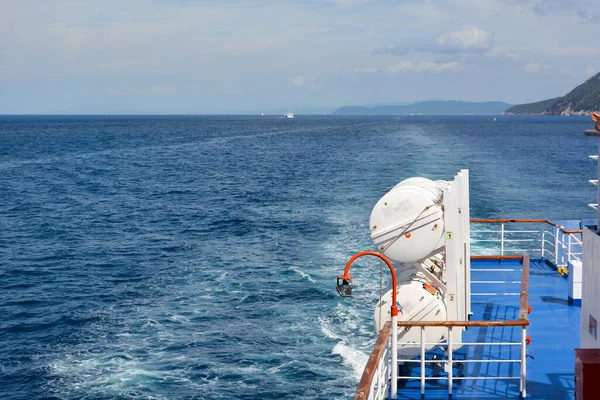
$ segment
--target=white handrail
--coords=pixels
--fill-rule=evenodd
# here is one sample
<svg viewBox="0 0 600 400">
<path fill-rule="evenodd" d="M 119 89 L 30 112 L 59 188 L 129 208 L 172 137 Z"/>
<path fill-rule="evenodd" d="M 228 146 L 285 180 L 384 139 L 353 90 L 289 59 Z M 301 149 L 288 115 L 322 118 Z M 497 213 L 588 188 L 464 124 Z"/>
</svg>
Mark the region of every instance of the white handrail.
<svg viewBox="0 0 600 400">
<path fill-rule="evenodd" d="M 415 343 L 399 343 L 403 347 L 418 347 L 420 355 L 419 359 L 396 359 L 393 355 L 397 353 L 391 349 L 393 334 L 385 339 L 385 350 L 377 350 L 379 353 L 372 381 L 367 391 L 369 400 L 381 400 L 395 397 L 397 392 L 392 391 L 394 380 L 391 371 L 393 364 L 402 363 L 420 365 L 420 371 L 418 375 L 413 375 L 409 372 L 412 368 L 403 369 L 404 373 L 398 374 L 397 379 L 418 381 L 420 385 L 420 395 L 425 397 L 426 383 L 432 380 L 447 380 L 448 396 L 452 397 L 455 387 L 454 383 L 460 380 L 519 380 L 519 389 L 521 398 L 526 398 L 526 364 L 527 326 L 526 313 L 527 297 L 529 264 L 523 264 L 522 269 L 514 268 L 485 268 L 490 272 L 519 271 L 523 273 L 520 281 L 499 280 L 495 281 L 471 281 L 472 284 L 483 283 L 521 283 L 521 291 L 513 293 L 472 293 L 473 296 L 482 295 L 508 295 L 521 296 L 519 318 L 526 318 L 522 320 L 508 321 L 495 325 L 493 321 L 447 321 L 439 324 L 428 321 L 422 323 L 406 322 L 393 323 L 397 328 L 400 324 L 403 329 L 419 329 L 419 340 Z M 500 352 L 507 358 L 497 359 L 493 358 L 485 359 L 485 355 L 477 351 L 473 352 L 467 351 L 463 358 L 456 359 L 454 352 L 456 346 L 453 327 L 463 327 L 458 329 L 463 329 L 467 326 L 481 327 L 486 326 L 496 326 L 511 327 L 510 329 L 521 329 L 521 336 L 519 341 L 514 341 L 514 333 L 509 332 L 500 339 L 496 336 L 490 337 L 486 336 L 479 342 L 460 342 L 457 346 L 519 346 L 518 357 L 513 350 Z M 481 376 L 464 376 L 463 363 L 480 363 L 486 365 L 493 365 L 490 363 L 519 364 L 519 370 L 514 369 L 514 376 L 490 376 L 486 373 Z M 425 341 L 426 335 L 426 329 L 439 329 L 441 325 L 447 328 L 446 338 L 439 342 L 430 343 Z M 434 357 L 426 360 L 427 350 L 435 347 L 445 352 L 441 358 Z M 446 373 L 441 376 L 426 376 L 430 368 L 437 368 L 436 364 L 443 367 Z M 454 369 L 456 365 L 461 376 L 456 376 Z M 474 269 L 470 272 L 480 272 L 480 269 Z M 510 367 L 509 375 L 513 373 L 513 367 Z M 389 334 L 383 331 L 380 335 Z"/>
<path fill-rule="evenodd" d="M 455 361 L 453 353 L 454 346 L 453 333 L 453 327 L 448 327 L 447 335 L 445 343 L 429 343 L 424 341 L 426 328 L 435 328 L 431 326 L 419 326 L 420 332 L 420 339 L 419 343 L 403 343 L 402 346 L 419 346 L 420 350 L 420 359 L 403 359 L 398 361 L 404 363 L 416 363 L 420 364 L 420 372 L 419 376 L 420 384 L 420 392 L 421 396 L 425 395 L 426 382 L 430 380 L 448 380 L 448 394 L 451 398 L 454 389 L 453 384 L 454 380 L 459 379 L 455 377 L 453 369 Z M 518 342 L 477 342 L 473 343 L 461 342 L 460 346 L 519 346 L 520 350 L 520 355 L 519 359 L 460 359 L 460 363 L 508 363 L 519 364 L 519 376 L 460 376 L 460 380 L 519 380 L 521 398 L 526 398 L 526 359 L 527 333 L 526 326 L 521 326 L 521 340 Z M 430 345 L 437 345 L 442 347 L 446 347 L 446 359 L 425 359 L 425 348 Z M 426 365 L 431 363 L 434 364 L 441 364 L 445 365 L 447 376 L 425 376 Z M 418 377 L 402 375 L 404 376 L 398 376 L 398 379 L 414 379 Z"/>
<path fill-rule="evenodd" d="M 453 335 L 452 337 L 453 328 L 449 326 L 448 331 L 448 345 L 447 347 L 448 359 L 447 363 L 448 367 L 448 392 L 450 399 L 452 395 L 453 371 Z"/>
<path fill-rule="evenodd" d="M 531 230 L 513 230 L 507 229 L 504 222 L 497 222 L 500 226 L 499 230 L 488 229 L 480 230 L 472 230 L 471 241 L 473 244 L 482 243 L 499 244 L 500 255 L 519 253 L 525 252 L 530 254 L 534 254 L 540 251 L 542 258 L 549 258 L 557 266 L 562 267 L 566 267 L 568 263 L 575 261 L 581 261 L 582 252 L 572 246 L 583 246 L 582 240 L 578 237 L 579 233 L 563 232 L 564 228 L 560 227 L 555 228 L 557 233 L 544 229 L 539 231 Z M 529 248 L 515 248 L 509 245 L 520 243 L 535 243 L 540 242 L 540 246 L 537 250 L 533 247 Z M 523 238 L 524 234 L 532 234 L 541 235 L 541 238 Z M 490 238 L 491 234 L 497 234 L 498 236 Z"/>
</svg>

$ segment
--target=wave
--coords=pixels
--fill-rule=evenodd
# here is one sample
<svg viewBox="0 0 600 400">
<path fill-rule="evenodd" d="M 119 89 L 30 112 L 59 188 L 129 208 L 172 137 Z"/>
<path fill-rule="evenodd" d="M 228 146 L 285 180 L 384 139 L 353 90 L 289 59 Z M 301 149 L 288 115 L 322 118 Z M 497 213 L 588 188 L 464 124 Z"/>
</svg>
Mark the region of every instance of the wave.
<svg viewBox="0 0 600 400">
<path fill-rule="evenodd" d="M 301 277 L 305 278 L 312 283 L 316 283 L 316 281 L 312 278 L 310 274 L 304 272 L 297 267 L 293 266 L 289 268 L 289 269 L 295 272 L 301 276 Z"/>
<path fill-rule="evenodd" d="M 366 354 L 346 344 L 346 343 L 342 341 L 337 344 L 333 347 L 332 353 L 341 356 L 343 360 L 344 365 L 351 368 L 353 372 L 353 376 L 356 378 L 357 382 L 361 377 L 368 360 L 369 356 Z"/>
</svg>

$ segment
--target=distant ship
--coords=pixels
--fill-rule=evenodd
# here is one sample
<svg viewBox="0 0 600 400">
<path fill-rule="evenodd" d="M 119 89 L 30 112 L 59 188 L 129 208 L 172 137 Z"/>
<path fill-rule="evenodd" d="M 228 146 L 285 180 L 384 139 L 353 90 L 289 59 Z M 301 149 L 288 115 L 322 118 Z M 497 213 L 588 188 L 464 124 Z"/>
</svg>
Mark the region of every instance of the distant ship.
<svg viewBox="0 0 600 400">
<path fill-rule="evenodd" d="M 291 108 L 285 115 L 286 118 L 294 118 L 294 115 L 292 111 L 291 112 Z"/>
<path fill-rule="evenodd" d="M 261 116 L 264 116 L 264 112 L 261 112 Z"/>
</svg>

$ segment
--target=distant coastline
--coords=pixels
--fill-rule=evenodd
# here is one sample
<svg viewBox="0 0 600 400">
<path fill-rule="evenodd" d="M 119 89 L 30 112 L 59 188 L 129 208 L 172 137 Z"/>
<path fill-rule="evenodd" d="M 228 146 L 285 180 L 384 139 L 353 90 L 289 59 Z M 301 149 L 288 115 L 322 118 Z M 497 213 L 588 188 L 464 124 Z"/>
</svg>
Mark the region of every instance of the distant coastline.
<svg viewBox="0 0 600 400">
<path fill-rule="evenodd" d="M 513 105 L 499 101 L 477 102 L 470 102 L 450 100 L 451 101 L 424 101 L 411 104 L 389 105 L 382 105 L 370 107 L 366 106 L 344 106 L 333 111 L 332 115 L 500 115 Z"/>
</svg>

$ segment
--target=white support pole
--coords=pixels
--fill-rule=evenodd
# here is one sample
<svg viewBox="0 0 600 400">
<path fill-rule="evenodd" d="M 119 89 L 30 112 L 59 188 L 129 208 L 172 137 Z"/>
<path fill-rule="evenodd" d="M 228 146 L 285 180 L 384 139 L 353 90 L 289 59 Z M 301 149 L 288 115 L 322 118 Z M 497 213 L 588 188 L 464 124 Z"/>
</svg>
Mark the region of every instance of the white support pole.
<svg viewBox="0 0 600 400">
<path fill-rule="evenodd" d="M 566 265 L 565 262 L 565 250 L 566 248 L 564 238 L 564 233 L 561 231 L 560 230 L 561 236 L 560 244 L 561 250 L 561 266 Z"/>
<path fill-rule="evenodd" d="M 504 223 L 501 223 L 501 255 L 504 255 Z"/>
<path fill-rule="evenodd" d="M 571 244 L 572 234 L 568 234 L 568 240 L 567 257 L 567 265 L 571 260 Z"/>
<path fill-rule="evenodd" d="M 521 394 L 521 398 L 526 399 L 526 327 L 524 326 L 522 327 L 521 344 L 521 380 L 520 384 Z"/>
<path fill-rule="evenodd" d="M 448 331 L 448 349 L 447 347 L 448 355 L 448 392 L 450 398 L 452 396 L 453 384 L 453 338 L 452 334 L 453 328 L 449 326 Z"/>
<path fill-rule="evenodd" d="M 544 258 L 545 254 L 545 236 L 546 230 L 542 231 L 542 244 L 541 255 L 542 259 Z"/>
<path fill-rule="evenodd" d="M 560 232 L 559 228 L 557 227 L 553 228 L 556 230 L 554 238 L 554 250 L 555 258 L 554 262 L 555 266 L 558 266 L 558 257 L 559 253 L 558 246 L 558 236 Z"/>
<path fill-rule="evenodd" d="M 420 339 L 421 361 L 421 395 L 424 396 L 425 392 L 425 358 L 424 337 L 424 333 L 425 327 L 421 325 L 420 330 Z"/>
<path fill-rule="evenodd" d="M 391 399 L 394 400 L 397 398 L 397 384 L 398 372 L 397 349 L 398 336 L 397 333 L 397 317 L 395 314 L 391 319 L 392 326 L 391 339 L 392 343 L 391 356 L 392 363 L 391 368 Z"/>
</svg>

